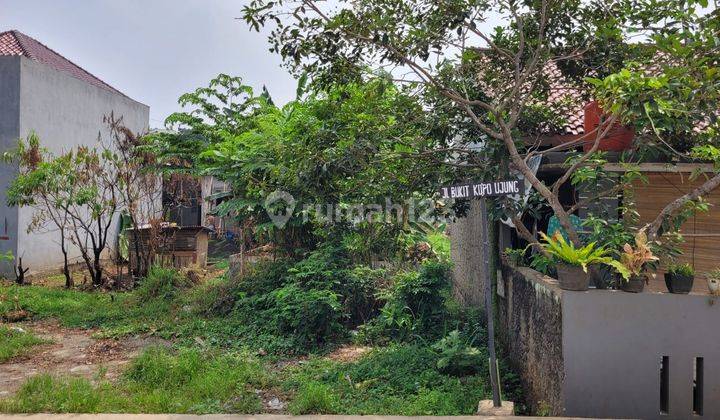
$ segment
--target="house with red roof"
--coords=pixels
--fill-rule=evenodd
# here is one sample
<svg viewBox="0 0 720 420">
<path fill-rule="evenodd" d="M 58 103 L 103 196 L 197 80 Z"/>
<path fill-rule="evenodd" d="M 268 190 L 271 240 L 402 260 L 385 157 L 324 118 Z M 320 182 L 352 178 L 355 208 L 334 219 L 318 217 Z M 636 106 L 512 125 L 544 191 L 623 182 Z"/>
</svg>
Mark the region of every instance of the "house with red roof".
<svg viewBox="0 0 720 420">
<path fill-rule="evenodd" d="M 24 138 L 34 131 L 39 137 L 43 146 L 56 155 L 79 145 L 95 145 L 99 135 L 107 134 L 107 127 L 103 122 L 103 117 L 112 113 L 117 117 L 122 117 L 124 125 L 135 132 L 147 132 L 149 123 L 149 107 L 128 97 L 120 91 L 37 40 L 16 30 L 0 32 L 0 152 L 16 146 L 18 138 Z M 27 227 L 32 219 L 34 210 L 26 207 L 7 207 L 5 191 L 17 172 L 17 167 L 10 164 L 1 164 L 0 169 L 0 252 L 12 251 L 14 255 L 23 257 L 23 265 L 33 272 L 43 271 L 62 265 L 62 257 L 56 242 L 57 232 L 27 233 Z M 12 267 L 2 267 L 2 274 L 12 274 Z M 79 257 L 78 251 L 72 257 Z"/>
</svg>

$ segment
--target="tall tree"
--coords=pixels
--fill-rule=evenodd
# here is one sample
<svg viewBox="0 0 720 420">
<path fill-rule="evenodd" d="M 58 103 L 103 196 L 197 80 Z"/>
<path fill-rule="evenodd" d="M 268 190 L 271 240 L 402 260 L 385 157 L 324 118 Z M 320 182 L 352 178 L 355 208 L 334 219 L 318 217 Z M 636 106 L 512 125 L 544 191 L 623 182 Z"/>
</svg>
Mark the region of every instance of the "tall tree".
<svg viewBox="0 0 720 420">
<path fill-rule="evenodd" d="M 578 244 L 579 238 L 559 198 L 559 187 L 573 179 L 576 172 L 591 163 L 605 134 L 619 120 L 626 122 L 638 113 L 628 112 L 641 103 L 645 117 L 655 111 L 667 115 L 675 103 L 648 102 L 647 97 L 631 94 L 620 96 L 617 87 L 618 75 L 626 74 L 630 58 L 642 64 L 633 73 L 636 77 L 663 53 L 662 72 L 677 75 L 687 70 L 692 74 L 682 79 L 674 94 L 646 77 L 644 86 L 660 89 L 678 99 L 698 84 L 690 79 L 699 75 L 704 93 L 689 105 L 692 109 L 716 107 L 716 73 L 710 69 L 716 62 L 717 16 L 703 16 L 702 7 L 708 5 L 706 0 L 680 2 L 671 0 L 615 1 L 493 1 L 479 0 L 421 1 L 370 0 L 361 2 L 341 1 L 335 8 L 312 0 L 290 1 L 254 0 L 244 8 L 244 19 L 255 30 L 267 25 L 275 26 L 269 37 L 272 51 L 279 53 L 294 72 L 311 74 L 317 84 L 325 85 L 360 79 L 368 66 L 389 68 L 398 82 L 410 86 L 436 110 L 448 109 L 447 104 L 463 112 L 464 121 L 454 127 L 471 125 L 477 136 L 455 138 L 451 145 L 456 158 L 445 162 L 473 167 L 478 176 L 489 175 L 483 168 L 491 168 L 494 176 L 508 168 L 519 171 L 553 211 L 572 240 Z M 539 104 L 548 94 L 548 67 L 555 65 L 581 82 L 588 76 L 595 77 L 598 95 L 612 112 L 595 130 L 563 148 L 575 147 L 585 141 L 590 149 L 570 162 L 565 171 L 553 185 L 545 185 L 531 170 L 527 160 L 537 153 L 522 141 L 524 129 L 533 122 Z M 704 186 L 672 203 L 658 217 L 662 219 L 718 185 L 711 179 Z M 520 234 L 532 243 L 538 244 L 514 217 Z M 645 228 L 654 233 L 658 226 L 656 222 Z M 477 153 L 478 149 L 484 151 L 473 159 L 462 158 Z M 448 145 L 438 145 L 438 152 L 446 152 Z M 639 125 L 650 119 L 633 120 Z M 706 46 L 696 50 L 697 43 Z M 693 123 L 699 122 L 695 112 Z M 501 22 L 493 27 L 491 21 Z"/>
</svg>

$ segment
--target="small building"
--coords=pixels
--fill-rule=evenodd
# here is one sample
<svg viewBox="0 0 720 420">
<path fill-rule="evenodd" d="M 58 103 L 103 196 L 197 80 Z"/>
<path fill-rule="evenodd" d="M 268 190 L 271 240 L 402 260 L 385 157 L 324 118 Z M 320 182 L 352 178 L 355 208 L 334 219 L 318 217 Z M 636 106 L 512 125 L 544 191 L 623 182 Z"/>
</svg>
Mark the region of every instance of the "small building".
<svg viewBox="0 0 720 420">
<path fill-rule="evenodd" d="M 132 99 L 40 42 L 16 30 L 0 32 L 0 153 L 15 147 L 19 138 L 26 138 L 32 131 L 38 135 L 43 146 L 56 155 L 80 145 L 95 145 L 99 134 L 105 138 L 109 133 L 107 125 L 103 123 L 103 117 L 112 113 L 117 118 L 122 118 L 123 125 L 136 133 L 147 132 L 149 122 L 149 107 Z M 32 207 L 8 207 L 6 203 L 6 190 L 16 175 L 18 169 L 16 164 L 0 163 L 0 254 L 10 251 L 16 256 L 22 256 L 24 265 L 33 273 L 53 269 L 62 265 L 63 257 L 58 247 L 59 233 L 55 231 L 27 233 L 27 228 L 33 219 L 35 211 Z M 13 268 L 8 262 L 0 267 L 0 274 L 12 276 Z M 80 253 L 77 247 L 71 246 L 68 253 L 72 261 L 79 259 Z M 109 241 L 109 245 L 114 247 L 114 241 Z M 117 229 L 110 236 L 116 237 Z"/>
<path fill-rule="evenodd" d="M 203 268 L 207 265 L 208 251 L 208 236 L 212 229 L 202 226 L 180 226 L 172 224 L 166 224 L 160 227 L 144 226 L 139 228 L 136 235 L 133 228 L 127 229 L 129 259 L 132 267 L 137 267 L 137 249 L 143 257 L 151 250 L 150 263 L 165 267 L 173 267 L 178 268 L 194 266 Z M 138 245 L 136 247 L 136 237 Z"/>
<path fill-rule="evenodd" d="M 525 135 L 525 142 L 537 145 L 538 164 L 536 170 L 537 177 L 547 185 L 553 185 L 569 167 L 567 160 L 574 153 L 584 148 L 582 143 L 574 143 L 588 132 L 584 124 L 595 127 L 591 120 L 600 112 L 596 103 L 589 100 L 590 92 L 585 91 L 574 82 L 563 76 L 555 64 L 550 64 L 546 69 L 551 85 L 547 105 L 562 114 L 561 124 L 539 128 L 540 132 Z M 653 220 L 667 204 L 698 186 L 712 170 L 711 165 L 675 163 L 659 157 L 653 162 L 643 163 L 636 168 L 647 179 L 647 183 L 635 182 L 634 187 L 634 207 L 638 213 L 640 226 Z M 454 293 L 460 302 L 467 305 L 477 305 L 483 302 L 483 269 L 476 266 L 480 253 L 477 243 L 481 239 L 479 204 L 475 201 L 470 204 L 467 216 L 449 224 L 455 288 Z M 705 273 L 720 267 L 720 251 L 716 243 L 720 233 L 720 188 L 704 197 L 710 205 L 709 211 L 692 215 L 679 229 L 684 241 L 678 246 L 681 253 L 676 262 L 690 263 L 701 278 Z M 623 204 L 627 204 L 626 191 L 594 200 L 588 200 L 588 191 L 567 182 L 559 189 L 560 203 L 569 208 L 577 207 L 573 214 L 584 220 L 590 213 L 606 216 L 608 220 L 623 220 Z M 602 141 L 617 143 L 606 154 L 607 163 L 603 168 L 606 172 L 618 175 L 628 169 L 618 163 L 623 148 L 616 145 L 625 141 L 629 147 L 634 134 L 620 128 L 612 128 Z M 526 214 L 523 220 L 531 233 L 546 232 L 551 213 L 547 212 L 536 218 Z M 507 228 L 502 228 L 497 237 L 504 238 L 499 247 L 522 248 L 527 244 Z M 663 264 L 656 277 L 650 279 L 648 291 L 665 291 Z M 695 293 L 707 293 L 706 281 L 695 281 L 693 287 Z M 564 151 L 552 150 L 567 144 Z M 701 174 L 697 179 L 693 174 Z"/>
</svg>

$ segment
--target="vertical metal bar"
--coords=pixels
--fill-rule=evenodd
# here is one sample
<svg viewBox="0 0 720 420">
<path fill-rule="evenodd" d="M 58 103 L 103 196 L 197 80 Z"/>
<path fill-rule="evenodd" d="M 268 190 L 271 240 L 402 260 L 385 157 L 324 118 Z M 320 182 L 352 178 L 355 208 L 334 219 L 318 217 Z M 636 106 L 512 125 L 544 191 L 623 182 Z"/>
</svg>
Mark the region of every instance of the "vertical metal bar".
<svg viewBox="0 0 720 420">
<path fill-rule="evenodd" d="M 480 201 L 481 219 L 483 240 L 482 246 L 484 275 L 484 285 L 485 303 L 487 323 L 488 345 L 490 375 L 493 398 L 493 403 L 495 407 L 500 407 L 501 403 L 499 387 L 499 383 L 496 354 L 495 350 L 494 327 L 494 319 L 492 299 L 492 288 L 490 272 L 490 247 L 488 231 L 488 219 L 486 199 L 482 198 Z"/>
</svg>

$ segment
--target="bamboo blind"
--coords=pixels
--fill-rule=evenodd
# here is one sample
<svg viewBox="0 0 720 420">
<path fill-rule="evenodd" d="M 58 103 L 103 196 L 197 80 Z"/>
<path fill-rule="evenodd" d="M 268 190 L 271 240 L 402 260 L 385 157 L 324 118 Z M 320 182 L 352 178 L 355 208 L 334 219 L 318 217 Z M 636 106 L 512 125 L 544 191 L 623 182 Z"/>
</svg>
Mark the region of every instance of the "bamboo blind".
<svg viewBox="0 0 720 420">
<path fill-rule="evenodd" d="M 683 253 L 679 260 L 691 264 L 695 269 L 698 277 L 695 283 L 704 282 L 702 274 L 713 269 L 720 267 L 720 189 L 717 189 L 704 198 L 710 205 L 709 212 L 698 212 L 684 223 L 681 228 L 681 233 L 686 240 L 680 247 Z M 690 180 L 690 175 L 686 173 L 668 173 L 654 172 L 644 174 L 648 180 L 647 184 L 638 182 L 635 186 L 635 200 L 642 225 L 653 220 L 665 205 L 702 184 L 706 176 L 700 175 L 696 180 Z"/>
</svg>

